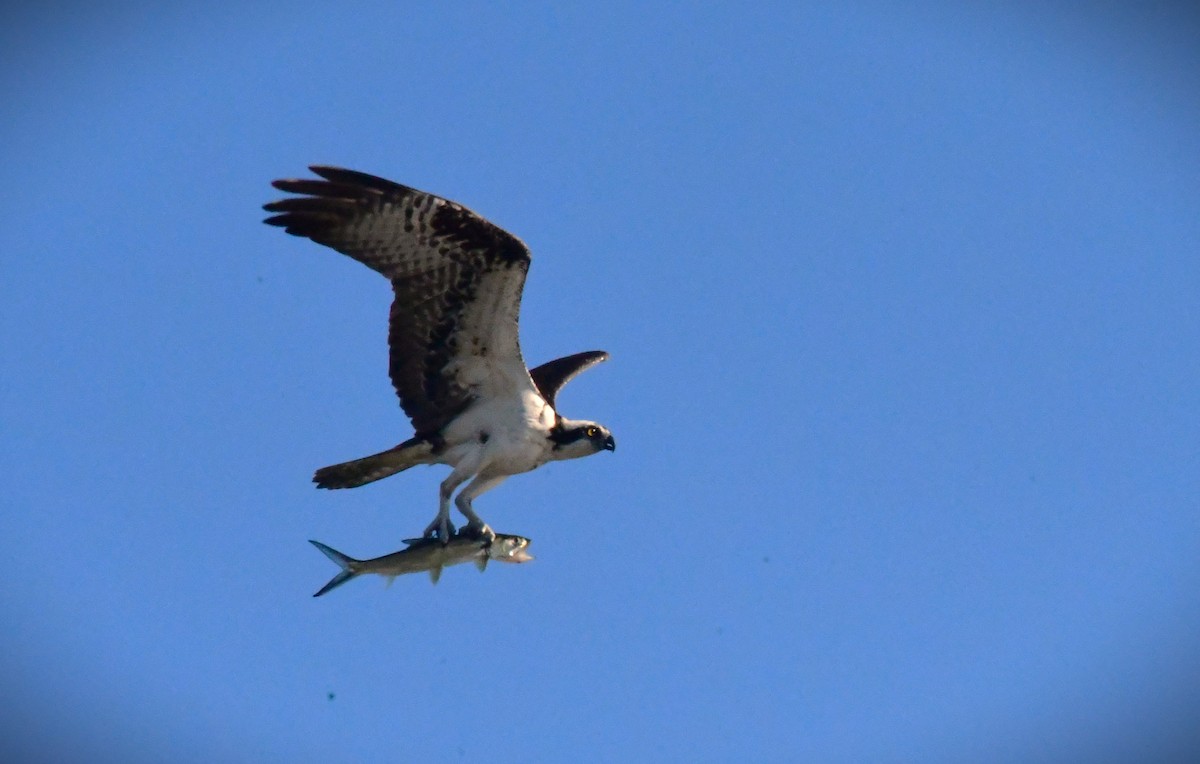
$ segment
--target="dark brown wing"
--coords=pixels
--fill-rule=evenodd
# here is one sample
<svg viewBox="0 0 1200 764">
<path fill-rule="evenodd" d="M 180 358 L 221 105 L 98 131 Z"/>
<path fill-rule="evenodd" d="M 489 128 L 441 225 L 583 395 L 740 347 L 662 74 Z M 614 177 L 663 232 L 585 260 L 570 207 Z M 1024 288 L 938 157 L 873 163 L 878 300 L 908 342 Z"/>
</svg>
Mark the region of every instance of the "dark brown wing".
<svg viewBox="0 0 1200 764">
<path fill-rule="evenodd" d="M 550 361 L 533 369 L 529 373 L 540 394 L 551 406 L 556 408 L 555 400 L 557 393 L 573 378 L 583 371 L 609 358 L 609 353 L 602 351 L 585 351 Z"/>
<path fill-rule="evenodd" d="M 434 436 L 478 395 L 511 395 L 530 383 L 520 352 L 517 325 L 522 291 L 531 256 L 524 243 L 457 203 L 364 173 L 326 166 L 309 167 L 323 179 L 274 180 L 274 188 L 302 195 L 264 205 L 264 209 L 277 214 L 263 221 L 330 247 L 362 263 L 392 280 L 394 295 L 389 321 L 390 375 L 403 408 L 420 436 Z"/>
</svg>

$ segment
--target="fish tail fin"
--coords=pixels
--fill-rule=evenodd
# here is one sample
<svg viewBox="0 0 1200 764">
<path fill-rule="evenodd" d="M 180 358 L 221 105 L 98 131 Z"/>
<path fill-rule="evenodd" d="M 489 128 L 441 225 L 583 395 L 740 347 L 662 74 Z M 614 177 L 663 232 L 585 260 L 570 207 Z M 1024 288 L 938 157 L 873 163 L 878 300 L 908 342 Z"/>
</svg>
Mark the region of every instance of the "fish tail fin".
<svg viewBox="0 0 1200 764">
<path fill-rule="evenodd" d="M 315 540 L 309 540 L 313 545 L 341 568 L 341 571 L 337 574 L 317 592 L 313 596 L 318 597 L 334 589 L 360 574 L 354 567 L 359 561 Z"/>
<path fill-rule="evenodd" d="M 321 468 L 314 473 L 313 481 L 319 488 L 332 489 L 352 488 L 376 481 L 420 464 L 429 464 L 433 453 L 433 444 L 424 439 L 415 437 L 390 449 L 373 455 L 350 461 Z"/>
</svg>

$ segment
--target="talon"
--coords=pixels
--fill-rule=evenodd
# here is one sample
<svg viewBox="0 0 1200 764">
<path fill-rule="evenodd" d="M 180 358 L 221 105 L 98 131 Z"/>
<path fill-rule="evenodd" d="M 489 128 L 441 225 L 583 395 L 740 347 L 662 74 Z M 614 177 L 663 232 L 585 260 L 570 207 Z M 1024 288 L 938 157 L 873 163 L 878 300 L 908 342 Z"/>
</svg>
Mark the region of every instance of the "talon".
<svg viewBox="0 0 1200 764">
<path fill-rule="evenodd" d="M 423 534 L 423 538 L 437 538 L 443 545 L 448 544 L 450 540 L 455 534 L 455 528 L 452 522 L 447 518 L 435 518 L 435 520 L 428 525 Z"/>
<path fill-rule="evenodd" d="M 495 532 L 485 523 L 468 523 L 463 530 L 464 535 L 468 533 L 474 536 L 482 539 L 489 543 L 493 542 L 496 536 Z"/>
</svg>

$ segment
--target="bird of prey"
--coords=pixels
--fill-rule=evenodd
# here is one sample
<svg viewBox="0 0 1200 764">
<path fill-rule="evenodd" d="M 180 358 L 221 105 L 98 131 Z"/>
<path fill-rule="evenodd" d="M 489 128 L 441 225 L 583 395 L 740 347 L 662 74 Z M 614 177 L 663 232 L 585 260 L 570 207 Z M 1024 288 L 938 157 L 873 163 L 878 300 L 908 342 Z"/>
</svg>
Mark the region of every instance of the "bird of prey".
<svg viewBox="0 0 1200 764">
<path fill-rule="evenodd" d="M 263 206 L 274 215 L 263 221 L 347 255 L 391 280 L 394 294 L 389 321 L 389 376 L 416 434 L 398 445 L 380 453 L 316 470 L 313 480 L 320 488 L 337 489 L 361 486 L 418 465 L 445 464 L 453 469 L 440 486 L 438 513 L 423 533 L 447 543 L 455 532 L 450 519 L 450 497 L 466 480 L 454 503 L 468 521 L 467 530 L 489 537 L 494 535 L 473 509 L 472 500 L 512 475 L 530 471 L 548 462 L 616 450 L 610 430 L 593 421 L 568 419 L 557 412 L 556 395 L 567 382 L 582 371 L 608 358 L 604 351 L 583 351 L 527 370 L 518 342 L 519 309 L 531 253 L 522 241 L 458 203 L 371 175 L 327 165 L 309 167 L 320 179 L 277 179 L 272 186 L 295 195 Z"/>
</svg>

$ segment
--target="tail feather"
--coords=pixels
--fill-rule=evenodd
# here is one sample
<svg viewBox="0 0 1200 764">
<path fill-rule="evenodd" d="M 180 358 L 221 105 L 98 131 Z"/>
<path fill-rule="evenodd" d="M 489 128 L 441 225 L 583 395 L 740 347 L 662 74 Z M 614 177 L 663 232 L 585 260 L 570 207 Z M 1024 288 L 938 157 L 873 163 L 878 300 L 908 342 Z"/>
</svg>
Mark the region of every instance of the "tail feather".
<svg viewBox="0 0 1200 764">
<path fill-rule="evenodd" d="M 324 586 L 312 596 L 318 597 L 334 589 L 360 574 L 353 569 L 353 565 L 359 561 L 321 543 L 314 540 L 309 540 L 312 544 L 340 567 L 341 571 L 337 574 Z"/>
<path fill-rule="evenodd" d="M 373 455 L 342 463 L 321 468 L 314 473 L 313 481 L 319 488 L 332 489 L 353 488 L 384 478 L 419 464 L 429 464 L 433 451 L 432 444 L 423 439 L 413 438 L 393 448 Z"/>
</svg>

